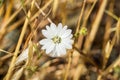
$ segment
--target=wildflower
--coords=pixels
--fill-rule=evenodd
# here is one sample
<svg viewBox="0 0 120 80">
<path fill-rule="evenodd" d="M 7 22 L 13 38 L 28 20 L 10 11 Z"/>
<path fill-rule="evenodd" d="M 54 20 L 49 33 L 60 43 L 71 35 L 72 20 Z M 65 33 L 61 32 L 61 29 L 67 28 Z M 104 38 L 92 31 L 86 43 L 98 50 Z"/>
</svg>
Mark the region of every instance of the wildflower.
<svg viewBox="0 0 120 80">
<path fill-rule="evenodd" d="M 58 57 L 62 56 L 66 54 L 66 50 L 68 49 L 72 49 L 72 45 L 73 41 L 71 38 L 74 36 L 71 34 L 72 30 L 71 29 L 67 29 L 67 26 L 64 26 L 64 28 L 60 22 L 57 27 L 54 23 L 51 23 L 50 26 L 46 26 L 46 30 L 42 30 L 42 33 L 45 37 L 45 39 L 43 39 L 39 42 L 42 46 L 42 48 L 40 49 L 46 50 L 46 54 L 47 54 L 52 57 Z"/>
<path fill-rule="evenodd" d="M 16 65 L 20 63 L 28 58 L 28 54 L 29 50 L 28 48 L 26 49 L 21 53 L 17 59 L 15 65 L 16 63 Z"/>
</svg>

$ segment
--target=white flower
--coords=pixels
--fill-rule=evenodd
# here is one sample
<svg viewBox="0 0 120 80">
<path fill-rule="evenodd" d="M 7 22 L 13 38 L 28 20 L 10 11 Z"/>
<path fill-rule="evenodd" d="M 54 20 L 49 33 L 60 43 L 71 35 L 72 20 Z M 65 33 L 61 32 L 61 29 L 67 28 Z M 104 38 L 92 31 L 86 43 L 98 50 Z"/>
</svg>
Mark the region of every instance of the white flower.
<svg viewBox="0 0 120 80">
<path fill-rule="evenodd" d="M 16 65 L 20 63 L 28 58 L 28 54 L 29 50 L 28 48 L 24 50 L 18 57 L 15 63 Z"/>
<path fill-rule="evenodd" d="M 72 49 L 72 45 L 73 41 L 71 38 L 74 36 L 71 34 L 72 30 L 71 29 L 67 29 L 67 26 L 64 26 L 64 28 L 60 22 L 57 27 L 54 23 L 51 23 L 50 26 L 46 26 L 46 30 L 42 30 L 42 33 L 45 37 L 45 39 L 43 39 L 39 42 L 42 46 L 42 48 L 40 49 L 46 50 L 46 54 L 47 54 L 52 57 L 58 57 L 62 56 L 66 54 L 66 50 L 68 49 Z"/>
</svg>

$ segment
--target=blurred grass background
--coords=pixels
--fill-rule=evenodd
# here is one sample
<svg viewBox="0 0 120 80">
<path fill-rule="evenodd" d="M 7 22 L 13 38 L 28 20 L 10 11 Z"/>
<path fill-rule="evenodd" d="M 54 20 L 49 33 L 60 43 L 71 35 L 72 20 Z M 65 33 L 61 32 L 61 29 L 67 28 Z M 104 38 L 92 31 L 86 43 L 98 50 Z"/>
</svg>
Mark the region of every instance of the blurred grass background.
<svg viewBox="0 0 120 80">
<path fill-rule="evenodd" d="M 119 19 L 120 13 L 120 0 L 0 0 L 0 80 L 56 80 L 120 80 L 120 17 Z M 36 44 L 44 37 L 41 34 L 41 30 L 47 25 L 53 22 L 57 25 L 60 21 L 63 25 L 67 25 L 72 31 L 74 36 L 74 40 L 73 49 L 69 51 L 67 56 L 59 58 L 52 58 L 44 54 L 41 57 L 40 45 Z M 32 55 L 28 61 L 28 63 L 23 62 L 16 66 L 15 63 L 17 57 L 24 49 L 28 47 L 28 46 L 35 46 L 37 51 Z M 86 30 L 85 35 L 80 33 L 83 28 Z M 30 47 L 31 51 L 30 53 L 33 54 L 31 47 Z"/>
</svg>

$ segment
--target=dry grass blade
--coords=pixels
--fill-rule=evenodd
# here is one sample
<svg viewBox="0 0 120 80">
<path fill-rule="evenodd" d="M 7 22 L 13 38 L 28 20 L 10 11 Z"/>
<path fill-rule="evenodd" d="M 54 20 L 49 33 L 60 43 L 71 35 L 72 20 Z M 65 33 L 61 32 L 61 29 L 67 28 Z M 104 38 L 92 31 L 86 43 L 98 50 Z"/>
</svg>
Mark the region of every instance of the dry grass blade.
<svg viewBox="0 0 120 80">
<path fill-rule="evenodd" d="M 116 20 L 120 19 L 119 18 L 111 12 L 106 10 L 105 13 L 106 13 L 111 16 Z"/>
<path fill-rule="evenodd" d="M 7 53 L 7 55 L 0 58 L 1 63 L 2 62 L 12 56 L 13 56 L 13 54 L 7 51 L 0 49 L 0 53 L 1 52 Z"/>
<path fill-rule="evenodd" d="M 35 3 L 36 6 L 42 14 L 43 16 L 47 16 L 46 15 L 43 11 L 41 8 L 40 10 L 40 8 L 36 2 Z M 47 18 L 50 23 L 52 23 L 51 19 L 49 17 Z"/>
<path fill-rule="evenodd" d="M 105 68 L 106 63 L 107 65 L 107 59 L 108 61 L 109 57 L 110 54 L 107 53 L 107 49 L 108 51 L 110 47 L 110 40 L 108 43 L 108 41 L 110 37 L 110 29 L 112 26 L 111 27 L 112 23 L 112 18 L 111 18 L 108 16 L 106 20 L 107 22 L 106 21 L 105 32 L 104 39 L 102 52 L 103 60 L 103 68 Z M 114 0 L 111 0 L 109 7 L 109 11 L 113 12 L 114 4 Z M 108 56 L 107 57 L 107 55 L 108 55 Z M 106 57 L 108 58 L 105 58 Z"/>
<path fill-rule="evenodd" d="M 9 3 L 7 7 L 8 8 L 5 14 L 3 22 L 4 21 L 5 22 L 11 15 L 13 4 L 13 0 L 9 0 Z"/>
<path fill-rule="evenodd" d="M 24 67 L 22 67 L 22 68 L 15 72 L 12 78 L 10 79 L 13 80 L 19 80 L 22 75 L 23 75 Z"/>
<path fill-rule="evenodd" d="M 96 18 L 92 26 L 91 32 L 90 33 L 85 42 L 84 49 L 85 52 L 88 52 L 91 48 L 93 41 L 98 30 L 100 22 L 104 13 L 107 3 L 107 0 L 103 0 L 99 10 L 96 16 Z"/>
<path fill-rule="evenodd" d="M 4 11 L 5 4 L 4 6 L 4 3 L 1 7 L 0 5 L 0 17 L 3 15 Z"/>
<path fill-rule="evenodd" d="M 58 9 L 59 4 L 59 0 L 53 0 L 53 10 L 52 8 L 53 13 L 53 17 L 55 17 L 57 9 Z"/>
<path fill-rule="evenodd" d="M 83 22 L 82 27 L 81 25 L 81 29 L 84 27 L 86 27 L 87 22 L 90 15 L 97 1 L 98 0 L 95 0 L 93 4 L 90 9 L 91 10 L 87 10 L 86 14 L 87 14 L 84 19 Z M 84 36 L 83 35 L 79 35 L 79 36 L 76 46 L 79 48 L 77 49 L 81 49 L 83 41 Z M 79 29 L 79 31 L 80 31 L 80 30 Z M 78 46 L 78 44 L 79 44 L 79 45 Z"/>
<path fill-rule="evenodd" d="M 18 14 L 22 9 L 23 8 L 19 8 L 15 13 L 11 15 L 11 17 L 4 23 L 5 24 L 1 26 L 2 28 L 0 30 L 0 41 L 1 39 L 4 35 L 6 31 L 6 28 L 10 23 Z"/>
<path fill-rule="evenodd" d="M 79 79 L 83 74 L 87 73 L 87 70 L 84 64 L 85 63 L 80 63 L 82 64 L 79 64 L 77 68 L 75 73 L 76 73 L 73 80 L 79 80 Z"/>
<path fill-rule="evenodd" d="M 115 67 L 119 64 L 120 60 L 120 56 L 118 56 L 118 57 L 108 68 L 104 70 L 102 74 L 99 75 L 100 78 L 104 75 L 106 75 L 108 73 Z M 116 31 L 113 38 L 111 42 L 111 46 L 110 44 L 109 49 L 106 54 L 110 54 L 112 50 L 114 45 L 115 45 L 117 38 L 117 30 Z M 120 18 L 117 23 L 116 28 L 118 28 L 120 25 Z M 100 80 L 100 79 L 99 79 L 99 80 Z"/>
<path fill-rule="evenodd" d="M 85 8 L 86 0 L 84 0 L 82 8 L 80 15 L 78 19 L 78 22 L 75 34 L 77 37 L 80 30 L 81 22 L 82 18 Z M 79 36 L 77 43 L 75 44 L 78 49 L 82 46 L 81 45 L 80 43 L 83 41 L 79 39 L 81 39 L 81 36 L 80 38 Z M 79 40 L 80 40 L 81 41 L 79 41 Z M 78 46 L 78 44 L 79 44 L 79 45 Z"/>
<path fill-rule="evenodd" d="M 46 6 L 43 6 L 40 10 L 39 6 L 37 6 L 39 10 L 39 11 L 34 14 L 34 16 L 32 16 L 30 21 L 33 21 L 41 12 L 42 11 L 43 11 L 51 4 L 53 0 L 48 1 L 50 2 L 46 2 L 48 3 L 44 5 Z M 35 4 L 37 4 L 36 1 Z"/>
<path fill-rule="evenodd" d="M 120 80 L 120 18 L 119 20 L 120 12 L 120 0 L 0 0 L 0 80 L 58 80 Z"/>
<path fill-rule="evenodd" d="M 14 55 L 12 59 L 12 61 L 9 68 L 8 72 L 5 78 L 5 80 L 9 80 L 12 74 L 13 68 L 14 70 L 15 63 L 19 50 L 21 44 L 26 30 L 27 26 L 29 22 L 28 18 L 26 18 L 25 23 L 24 23 L 22 31 L 17 45 Z M 35 0 L 33 0 L 31 6 L 31 11 L 33 8 Z M 30 17 L 31 16 L 31 12 L 30 9 L 27 16 Z"/>
<path fill-rule="evenodd" d="M 71 65 L 72 57 L 72 53 L 73 51 L 69 53 L 69 55 L 68 59 L 69 57 L 67 67 L 65 73 L 64 80 L 67 80 L 69 74 L 69 70 Z"/>
<path fill-rule="evenodd" d="M 78 22 L 75 34 L 77 35 L 79 32 L 81 22 L 83 13 L 84 12 L 86 0 L 84 0 L 83 4 L 80 15 L 79 14 Z"/>
<path fill-rule="evenodd" d="M 7 33 L 8 33 L 14 30 L 20 25 L 24 22 L 25 18 L 24 16 L 23 18 L 22 18 L 16 22 L 9 26 L 8 30 L 7 28 Z"/>
</svg>

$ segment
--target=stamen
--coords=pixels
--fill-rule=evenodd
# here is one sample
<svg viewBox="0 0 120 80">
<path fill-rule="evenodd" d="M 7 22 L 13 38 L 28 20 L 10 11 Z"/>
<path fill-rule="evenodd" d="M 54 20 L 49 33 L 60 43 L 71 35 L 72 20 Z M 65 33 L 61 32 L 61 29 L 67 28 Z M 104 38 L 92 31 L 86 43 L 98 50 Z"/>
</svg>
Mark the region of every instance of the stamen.
<svg viewBox="0 0 120 80">
<path fill-rule="evenodd" d="M 56 44 L 62 43 L 61 42 L 61 38 L 58 36 L 56 36 L 52 38 L 53 42 Z"/>
</svg>

